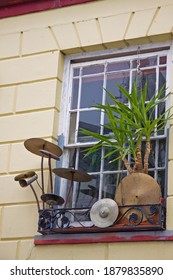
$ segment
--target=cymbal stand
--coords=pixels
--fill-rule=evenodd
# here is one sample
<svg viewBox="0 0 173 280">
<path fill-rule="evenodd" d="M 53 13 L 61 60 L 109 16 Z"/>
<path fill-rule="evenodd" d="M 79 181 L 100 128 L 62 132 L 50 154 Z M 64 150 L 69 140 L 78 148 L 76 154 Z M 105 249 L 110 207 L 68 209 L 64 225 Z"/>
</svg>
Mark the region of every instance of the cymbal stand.
<svg viewBox="0 0 173 280">
<path fill-rule="evenodd" d="M 51 156 L 49 155 L 48 159 L 49 173 L 50 179 L 50 183 L 51 193 L 53 193 L 53 182 L 52 177 L 51 164 Z"/>
<path fill-rule="evenodd" d="M 32 190 L 35 197 L 38 209 L 38 213 L 40 211 L 40 207 L 38 198 L 33 186 L 32 185 L 31 183 L 30 186 Z"/>
<path fill-rule="evenodd" d="M 42 188 L 42 194 L 46 193 L 44 191 L 44 177 L 43 168 L 44 158 L 44 154 L 42 154 L 41 161 L 41 174 Z M 43 210 L 45 208 L 45 204 L 43 201 Z"/>
<path fill-rule="evenodd" d="M 76 172 L 71 171 L 71 175 L 72 175 L 70 186 L 67 194 L 66 200 L 64 205 L 64 209 L 66 207 L 70 194 L 73 186 L 74 180 L 73 181 L 74 177 L 74 173 Z"/>
</svg>

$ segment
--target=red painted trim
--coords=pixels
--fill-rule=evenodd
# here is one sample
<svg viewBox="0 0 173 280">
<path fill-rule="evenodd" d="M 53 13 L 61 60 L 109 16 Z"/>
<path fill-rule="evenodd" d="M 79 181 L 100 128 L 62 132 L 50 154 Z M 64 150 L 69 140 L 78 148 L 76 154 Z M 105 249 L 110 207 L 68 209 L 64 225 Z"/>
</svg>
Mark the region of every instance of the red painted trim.
<svg viewBox="0 0 173 280">
<path fill-rule="evenodd" d="M 153 231 L 151 232 L 142 232 L 138 233 L 132 232 L 104 233 L 93 233 L 71 234 L 58 234 L 39 236 L 35 236 L 34 240 L 34 244 L 37 245 L 45 245 L 66 244 L 72 244 L 93 243 L 101 243 L 122 242 L 135 242 L 156 241 L 173 241 L 173 231 Z"/>
<path fill-rule="evenodd" d="M 0 18 L 3 18 L 15 16 L 26 14 L 43 11 L 53 9 L 69 6 L 73 5 L 82 4 L 88 2 L 97 1 L 95 0 L 39 0 L 41 1 L 33 2 L 34 1 L 19 3 L 21 4 L 16 4 L 12 5 L 12 3 L 0 8 Z"/>
</svg>

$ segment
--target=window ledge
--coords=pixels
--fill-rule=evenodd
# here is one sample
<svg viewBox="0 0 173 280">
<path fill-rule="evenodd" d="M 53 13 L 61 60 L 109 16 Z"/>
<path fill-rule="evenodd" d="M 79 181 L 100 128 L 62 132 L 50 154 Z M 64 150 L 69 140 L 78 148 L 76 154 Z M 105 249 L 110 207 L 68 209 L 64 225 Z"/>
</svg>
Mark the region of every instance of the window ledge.
<svg viewBox="0 0 173 280">
<path fill-rule="evenodd" d="M 156 231 L 134 232 L 122 232 L 90 233 L 74 233 L 62 234 L 64 233 L 49 235 L 36 235 L 34 238 L 34 244 L 37 245 L 45 245 L 66 244 L 72 244 L 93 243 L 99 243 L 120 242 L 127 242 L 160 241 L 173 241 L 173 230 L 166 230 L 164 231 Z"/>
</svg>

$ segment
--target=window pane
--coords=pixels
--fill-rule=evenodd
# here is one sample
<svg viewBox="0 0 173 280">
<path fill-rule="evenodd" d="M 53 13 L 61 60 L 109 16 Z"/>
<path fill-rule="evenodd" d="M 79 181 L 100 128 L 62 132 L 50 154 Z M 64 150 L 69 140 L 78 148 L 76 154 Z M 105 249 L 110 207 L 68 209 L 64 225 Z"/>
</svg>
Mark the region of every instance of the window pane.
<svg viewBox="0 0 173 280">
<path fill-rule="evenodd" d="M 163 67 L 159 69 L 159 89 L 160 89 L 164 86 L 166 85 L 166 67 Z"/>
<path fill-rule="evenodd" d="M 99 150 L 96 152 L 86 157 L 84 157 L 86 154 L 86 148 L 80 148 L 79 157 L 79 161 L 78 166 L 81 168 L 79 169 L 86 170 L 84 171 L 89 173 L 94 172 L 98 172 L 100 171 L 101 161 L 101 150 Z"/>
<path fill-rule="evenodd" d="M 96 140 L 92 138 L 94 137 L 87 136 L 80 132 L 81 127 L 82 128 L 85 129 L 98 133 L 100 133 L 100 111 L 92 110 L 94 111 L 84 111 L 80 112 L 79 116 L 79 120 L 78 135 L 78 142 L 87 142 L 94 141 Z"/>
<path fill-rule="evenodd" d="M 82 81 L 81 100 L 80 104 L 80 108 L 90 108 L 90 107 L 95 105 L 98 103 L 102 103 L 103 82 L 103 76 L 96 76 L 98 77 L 93 77 L 83 78 Z"/>
<path fill-rule="evenodd" d="M 167 57 L 165 56 L 161 57 L 160 56 L 159 63 L 160 64 L 166 64 L 167 60 Z"/>
<path fill-rule="evenodd" d="M 130 69 L 130 61 L 122 61 L 124 62 L 119 62 L 109 63 L 107 67 L 107 71 L 109 72 L 114 71 L 128 69 Z"/>
<path fill-rule="evenodd" d="M 76 125 L 76 121 L 77 113 L 75 112 L 73 113 L 71 113 L 70 116 L 70 123 L 69 138 L 69 144 L 75 143 L 75 139 Z"/>
<path fill-rule="evenodd" d="M 74 68 L 73 71 L 73 76 L 79 76 L 80 72 L 80 68 Z"/>
<path fill-rule="evenodd" d="M 105 135 L 109 135 L 113 136 L 113 133 L 111 129 L 110 128 L 108 117 L 105 113 L 104 118 L 104 127 L 103 134 Z"/>
<path fill-rule="evenodd" d="M 104 71 L 104 65 L 97 64 L 99 65 L 92 65 L 85 67 L 83 67 L 82 75 L 95 74 L 99 73 L 103 73 Z"/>
<path fill-rule="evenodd" d="M 116 188 L 117 188 L 120 182 L 127 174 L 126 172 L 124 173 L 120 172 L 122 173 L 116 174 L 104 174 L 103 179 L 102 197 L 103 198 L 109 198 L 114 199 L 115 195 Z"/>
<path fill-rule="evenodd" d="M 109 156 L 104 159 L 104 171 L 109 171 L 122 170 L 123 166 L 122 160 L 121 159 L 114 161 L 115 159 L 119 157 L 119 153 L 117 152 L 115 152 Z M 107 154 L 113 152 L 113 149 L 106 149 L 105 147 L 104 153 Z"/>
<path fill-rule="evenodd" d="M 156 69 L 150 69 L 142 71 L 143 75 L 143 79 L 142 83 L 143 87 L 146 82 L 147 82 L 147 100 L 151 100 L 149 99 L 155 94 L 156 88 Z"/>
<path fill-rule="evenodd" d="M 140 68 L 146 67 L 153 66 L 157 65 L 157 56 L 153 56 L 155 57 L 144 58 L 146 59 L 141 59 L 139 58 L 139 62 L 138 60 L 138 59 L 133 61 L 133 68 L 137 68 L 137 66 L 138 62 L 140 63 Z"/>
<path fill-rule="evenodd" d="M 143 88 L 146 83 L 147 83 L 147 95 L 146 100 L 150 100 L 153 96 L 154 94 L 155 96 L 156 88 L 156 69 L 149 69 L 145 70 L 142 70 L 139 78 L 139 87 L 142 88 Z"/>
<path fill-rule="evenodd" d="M 114 199 L 115 195 L 115 191 L 118 184 L 117 180 L 118 181 L 119 181 L 118 178 L 117 174 L 105 174 L 104 176 L 102 194 L 102 198 L 109 198 Z"/>
<path fill-rule="evenodd" d="M 125 97 L 118 88 L 116 84 L 117 83 L 123 87 L 128 91 L 129 91 L 129 72 L 121 72 L 120 74 L 118 73 L 112 73 L 107 75 L 106 89 L 115 97 L 120 101 L 124 103 L 128 102 L 127 101 L 127 99 Z M 111 105 L 113 103 L 111 99 L 107 93 L 106 98 Z"/>
<path fill-rule="evenodd" d="M 83 183 L 79 184 L 78 189 L 77 187 L 76 198 L 76 204 L 75 206 L 79 208 L 92 207 L 93 204 L 98 200 L 99 192 L 99 176 L 95 176 L 91 181 L 87 183 Z"/>
<path fill-rule="evenodd" d="M 71 109 L 75 109 L 77 108 L 78 100 L 79 83 L 79 79 L 73 79 L 72 94 L 72 96 Z"/>
<path fill-rule="evenodd" d="M 159 170 L 158 173 L 158 177 L 157 181 L 161 188 L 162 195 L 164 198 L 166 194 L 165 181 L 165 170 Z"/>
<path fill-rule="evenodd" d="M 112 131 L 109 127 L 109 124 L 108 118 L 107 115 L 104 115 L 104 125 L 104 129 L 103 134 L 105 135 L 109 135 L 110 134 L 111 136 L 112 132 Z M 108 126 L 108 127 L 105 127 L 106 126 Z"/>
<path fill-rule="evenodd" d="M 156 117 L 159 117 L 165 113 L 165 103 L 163 102 L 159 104 L 158 107 L 158 116 Z M 158 124 L 158 130 L 157 134 L 160 135 L 164 134 L 164 128 L 163 130 L 162 125 L 164 125 L 163 120 L 161 123 L 161 120 Z"/>
<path fill-rule="evenodd" d="M 158 158 L 158 166 L 161 167 L 165 167 L 165 163 L 167 162 L 165 162 L 166 150 L 166 140 L 164 139 L 160 139 L 159 142 Z"/>
</svg>

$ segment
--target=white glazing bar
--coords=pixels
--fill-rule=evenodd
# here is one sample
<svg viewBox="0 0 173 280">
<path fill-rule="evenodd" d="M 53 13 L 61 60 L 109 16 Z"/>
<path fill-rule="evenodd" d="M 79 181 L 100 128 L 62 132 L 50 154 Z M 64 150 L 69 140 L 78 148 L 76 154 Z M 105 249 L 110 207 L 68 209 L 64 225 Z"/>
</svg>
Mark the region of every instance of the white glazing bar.
<svg viewBox="0 0 173 280">
<path fill-rule="evenodd" d="M 82 84 L 82 67 L 80 67 L 79 83 L 78 93 L 78 97 L 77 110 L 76 123 L 75 138 L 75 143 L 79 142 L 77 140 L 78 135 L 79 123 L 80 107 L 81 96 Z"/>
</svg>

